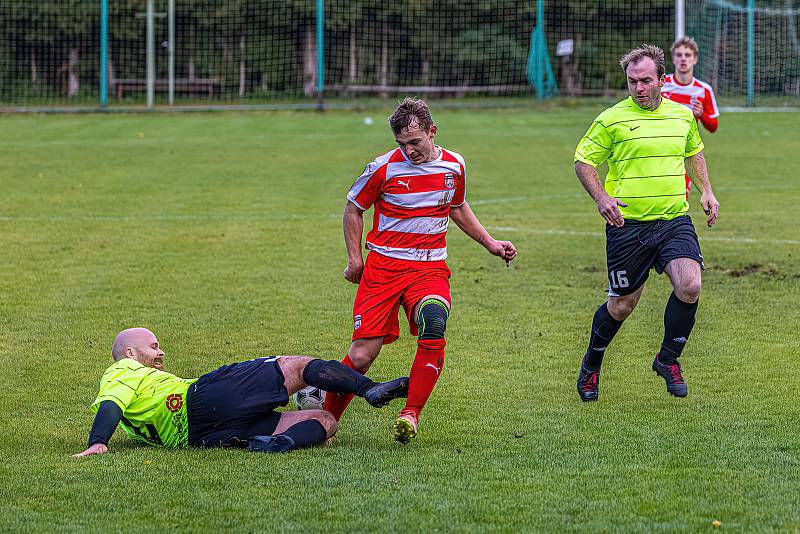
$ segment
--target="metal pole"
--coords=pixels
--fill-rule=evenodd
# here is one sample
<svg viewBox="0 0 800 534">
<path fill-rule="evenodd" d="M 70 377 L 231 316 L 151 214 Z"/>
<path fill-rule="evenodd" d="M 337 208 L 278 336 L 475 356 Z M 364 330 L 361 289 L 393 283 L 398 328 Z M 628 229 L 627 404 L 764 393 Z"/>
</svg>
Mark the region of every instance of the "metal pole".
<svg viewBox="0 0 800 534">
<path fill-rule="evenodd" d="M 169 0 L 168 5 L 168 54 L 169 58 L 168 63 L 168 100 L 170 106 L 174 105 L 175 73 L 175 0 Z"/>
<path fill-rule="evenodd" d="M 146 67 L 147 89 L 147 105 L 148 109 L 153 108 L 154 102 L 155 68 L 155 52 L 154 29 L 154 0 L 147 0 L 146 23 Z"/>
<path fill-rule="evenodd" d="M 100 99 L 99 103 L 101 107 L 107 107 L 108 103 L 108 0 L 100 0 Z"/>
<path fill-rule="evenodd" d="M 685 26 L 685 0 L 676 0 L 675 5 L 675 40 L 680 39 L 686 35 Z"/>
<path fill-rule="evenodd" d="M 747 15 L 747 106 L 751 108 L 754 104 L 754 0 L 748 0 L 747 7 L 748 12 Z"/>
<path fill-rule="evenodd" d="M 316 37 L 317 59 L 317 106 L 319 110 L 323 109 L 324 72 L 324 0 L 316 0 Z"/>
</svg>

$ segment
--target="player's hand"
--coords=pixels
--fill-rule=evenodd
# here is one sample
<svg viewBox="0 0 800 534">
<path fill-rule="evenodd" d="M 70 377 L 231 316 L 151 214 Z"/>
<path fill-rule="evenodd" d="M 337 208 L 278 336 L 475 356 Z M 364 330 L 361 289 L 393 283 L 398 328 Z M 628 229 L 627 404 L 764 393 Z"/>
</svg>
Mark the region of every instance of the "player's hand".
<svg viewBox="0 0 800 534">
<path fill-rule="evenodd" d="M 712 191 L 703 192 L 700 199 L 701 206 L 708 217 L 707 219 L 707 223 L 709 227 L 714 225 L 718 215 L 719 208 L 719 204 Z"/>
<path fill-rule="evenodd" d="M 508 264 L 516 257 L 517 251 L 512 242 L 506 241 L 492 240 L 486 247 L 490 253 L 501 258 Z"/>
<path fill-rule="evenodd" d="M 703 103 L 697 98 L 692 96 L 691 103 L 692 109 L 694 116 L 699 118 L 703 115 L 704 109 Z"/>
<path fill-rule="evenodd" d="M 107 453 L 108 449 L 106 445 L 101 443 L 96 443 L 88 448 L 84 451 L 80 453 L 71 456 L 75 458 L 83 457 L 91 455 L 102 454 Z"/>
<path fill-rule="evenodd" d="M 627 204 L 615 198 L 606 195 L 597 202 L 598 211 L 610 226 L 621 227 L 624 225 L 624 220 L 617 206 L 627 207 Z"/>
<path fill-rule="evenodd" d="M 350 261 L 345 269 L 343 273 L 343 277 L 348 281 L 354 284 L 359 284 L 362 276 L 364 265 L 362 260 L 361 262 L 355 261 Z"/>
</svg>

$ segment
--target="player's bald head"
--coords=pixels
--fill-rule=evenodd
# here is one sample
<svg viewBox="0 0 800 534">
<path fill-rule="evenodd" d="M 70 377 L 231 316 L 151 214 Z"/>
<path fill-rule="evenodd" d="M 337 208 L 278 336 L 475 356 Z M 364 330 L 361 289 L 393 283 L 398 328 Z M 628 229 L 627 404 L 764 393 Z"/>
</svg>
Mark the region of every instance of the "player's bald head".
<svg viewBox="0 0 800 534">
<path fill-rule="evenodd" d="M 127 357 L 126 350 L 132 348 L 137 350 L 141 347 L 149 345 L 156 341 L 156 337 L 151 331 L 146 328 L 130 328 L 122 331 L 116 336 L 112 346 L 112 356 L 115 362 Z"/>
</svg>

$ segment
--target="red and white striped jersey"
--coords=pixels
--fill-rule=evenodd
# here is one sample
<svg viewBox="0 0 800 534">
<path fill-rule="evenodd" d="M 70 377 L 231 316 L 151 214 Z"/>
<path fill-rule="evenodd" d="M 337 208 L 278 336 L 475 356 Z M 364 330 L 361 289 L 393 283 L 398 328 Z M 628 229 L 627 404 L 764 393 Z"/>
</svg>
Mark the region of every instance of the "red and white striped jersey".
<svg viewBox="0 0 800 534">
<path fill-rule="evenodd" d="M 662 96 L 676 102 L 691 108 L 691 99 L 696 98 L 701 101 L 704 107 L 703 117 L 714 118 L 719 117 L 719 111 L 713 90 L 710 85 L 693 77 L 691 83 L 685 85 L 680 83 L 672 73 L 666 76 L 666 82 L 661 91 Z"/>
<path fill-rule="evenodd" d="M 433 161 L 417 165 L 412 163 L 401 149 L 397 148 L 377 158 L 367 165 L 362 175 L 356 179 L 346 198 L 364 211 L 374 205 L 373 226 L 366 239 L 366 248 L 385 256 L 398 259 L 418 261 L 438 261 L 447 258 L 446 235 L 451 207 L 461 206 L 465 201 L 465 162 L 461 155 L 438 147 L 441 153 L 439 157 Z"/>
</svg>

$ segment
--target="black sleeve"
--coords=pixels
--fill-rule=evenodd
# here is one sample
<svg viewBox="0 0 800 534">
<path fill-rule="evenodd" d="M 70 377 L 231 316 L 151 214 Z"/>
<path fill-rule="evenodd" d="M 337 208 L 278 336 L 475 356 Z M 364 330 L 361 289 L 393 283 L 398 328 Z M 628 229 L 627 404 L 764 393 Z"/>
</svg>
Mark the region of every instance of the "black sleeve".
<svg viewBox="0 0 800 534">
<path fill-rule="evenodd" d="M 88 446 L 90 447 L 95 444 L 100 443 L 106 445 L 113 434 L 122 417 L 122 410 L 113 401 L 107 400 L 102 402 L 95 417 L 88 441 Z"/>
</svg>

